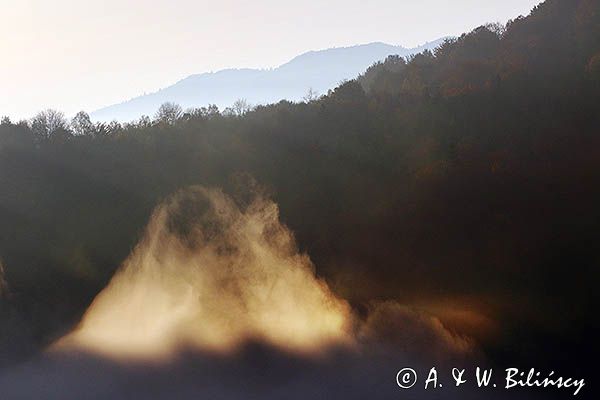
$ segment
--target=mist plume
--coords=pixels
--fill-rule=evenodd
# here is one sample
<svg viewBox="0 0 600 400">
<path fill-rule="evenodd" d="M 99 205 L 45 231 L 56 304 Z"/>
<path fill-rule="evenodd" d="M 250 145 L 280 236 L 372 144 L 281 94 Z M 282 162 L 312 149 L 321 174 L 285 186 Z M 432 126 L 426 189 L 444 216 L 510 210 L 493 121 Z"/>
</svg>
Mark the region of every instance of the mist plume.
<svg viewBox="0 0 600 400">
<path fill-rule="evenodd" d="M 68 344 L 111 355 L 145 356 L 165 356 L 179 346 L 195 346 L 201 349 L 227 352 L 247 340 L 258 340 L 290 350 L 301 351 L 316 350 L 324 345 L 350 343 L 351 314 L 349 306 L 331 293 L 326 284 L 315 276 L 314 268 L 308 256 L 298 253 L 292 233 L 279 222 L 277 205 L 259 196 L 242 208 L 220 190 L 193 186 L 174 195 L 154 212 L 143 238 L 109 284 L 97 297 L 87 311 L 77 329 L 57 344 L 58 348 Z"/>
</svg>

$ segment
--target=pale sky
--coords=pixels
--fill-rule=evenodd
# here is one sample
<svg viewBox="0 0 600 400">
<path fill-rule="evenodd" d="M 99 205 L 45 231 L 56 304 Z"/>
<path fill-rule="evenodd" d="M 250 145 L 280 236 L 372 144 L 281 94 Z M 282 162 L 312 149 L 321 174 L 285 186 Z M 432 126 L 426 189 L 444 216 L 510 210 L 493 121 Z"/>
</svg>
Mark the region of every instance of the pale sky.
<svg viewBox="0 0 600 400">
<path fill-rule="evenodd" d="M 0 115 L 7 115 L 16 120 L 33 116 L 37 111 L 47 108 L 59 109 L 70 115 L 80 110 L 90 111 L 165 87 L 191 74 L 218 70 L 229 67 L 275 67 L 306 51 L 378 41 L 410 47 L 447 35 L 458 35 L 487 22 L 504 22 L 521 14 L 526 15 L 539 0 L 307 0 L 295 1 L 273 0 L 213 0 L 209 1 L 179 0 L 0 0 Z"/>
</svg>

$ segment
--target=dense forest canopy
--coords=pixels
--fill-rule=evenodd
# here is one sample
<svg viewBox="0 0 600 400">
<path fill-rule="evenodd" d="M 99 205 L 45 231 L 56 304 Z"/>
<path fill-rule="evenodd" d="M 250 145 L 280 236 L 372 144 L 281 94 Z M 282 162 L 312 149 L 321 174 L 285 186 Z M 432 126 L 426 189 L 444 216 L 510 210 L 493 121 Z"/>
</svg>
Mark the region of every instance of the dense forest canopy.
<svg viewBox="0 0 600 400">
<path fill-rule="evenodd" d="M 490 23 L 409 59 L 391 56 L 324 96 L 297 103 L 285 102 L 252 108 L 242 101 L 221 113 L 215 106 L 189 110 L 167 103 L 153 116 L 130 123 L 95 123 L 83 112 L 68 122 L 61 113 L 47 109 L 29 121 L 13 123 L 5 117 L 0 125 L 0 252 L 5 277 L 0 280 L 0 312 L 7 323 L 0 326 L 0 351 L 17 357 L 49 342 L 71 326 L 129 253 L 157 203 L 180 188 L 195 184 L 221 187 L 235 196 L 241 186 L 257 186 L 268 192 L 280 207 L 282 217 L 332 288 L 359 309 L 375 299 L 391 299 L 432 309 L 444 303 L 476 310 L 506 332 L 502 338 L 470 328 L 465 321 L 441 314 L 443 321 L 481 341 L 488 352 L 502 360 L 509 342 L 515 354 L 527 347 L 529 361 L 568 360 L 568 351 L 582 351 L 579 343 L 564 343 L 565 353 L 549 354 L 543 350 L 566 337 L 592 338 L 596 327 L 591 300 L 598 278 L 600 214 L 600 2 L 596 0 L 546 0 L 525 17 L 520 17 L 503 26 Z"/>
</svg>

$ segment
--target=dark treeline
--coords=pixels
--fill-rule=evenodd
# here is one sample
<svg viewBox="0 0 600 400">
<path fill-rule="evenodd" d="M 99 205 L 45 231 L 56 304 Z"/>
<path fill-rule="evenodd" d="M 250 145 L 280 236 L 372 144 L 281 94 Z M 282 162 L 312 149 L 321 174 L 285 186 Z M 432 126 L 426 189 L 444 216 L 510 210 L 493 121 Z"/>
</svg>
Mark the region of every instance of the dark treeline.
<svg viewBox="0 0 600 400">
<path fill-rule="evenodd" d="M 443 44 L 439 49 L 406 59 L 392 56 L 319 99 L 249 108 L 242 100 L 224 113 L 213 107 L 185 111 L 167 103 L 154 117 L 127 124 L 93 124 L 83 112 L 68 124 L 59 112 L 46 111 L 27 122 L 13 123 L 5 118 L 0 126 L 0 250 L 7 288 L 0 310 L 11 323 L 0 326 L 0 351 L 19 353 L 48 342 L 73 324 L 131 250 L 156 204 L 177 189 L 193 184 L 220 186 L 232 193 L 248 175 L 269 192 L 280 207 L 283 221 L 295 232 L 302 250 L 308 252 L 332 287 L 359 309 L 371 300 L 392 298 L 410 304 L 461 301 L 495 320 L 503 335 L 479 337 L 476 330 L 465 332 L 474 335 L 495 358 L 543 363 L 581 358 L 598 325 L 592 317 L 592 292 L 598 283 L 600 215 L 600 2 L 596 0 L 547 0 L 526 17 L 518 18 L 505 26 L 487 25 Z M 567 338 L 562 352 L 549 354 L 548 349 Z"/>
</svg>

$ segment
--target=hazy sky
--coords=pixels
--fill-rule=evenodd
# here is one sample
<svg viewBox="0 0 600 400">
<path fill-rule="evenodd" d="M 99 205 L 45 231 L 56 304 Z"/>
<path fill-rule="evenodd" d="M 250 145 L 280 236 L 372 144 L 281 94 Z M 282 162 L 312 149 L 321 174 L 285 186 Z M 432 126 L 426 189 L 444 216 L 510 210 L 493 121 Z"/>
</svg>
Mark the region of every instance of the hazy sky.
<svg viewBox="0 0 600 400">
<path fill-rule="evenodd" d="M 191 74 L 231 67 L 270 67 L 278 65 L 305 51 L 379 41 L 410 47 L 447 35 L 458 35 L 486 22 L 505 21 L 521 14 L 527 14 L 539 0 L 343 0 L 310 0 L 294 1 L 272 0 L 213 0 L 209 1 L 187 0 L 0 0 L 0 115 L 8 115 L 15 119 L 29 117 L 43 108 L 56 108 L 71 114 L 81 109 L 89 111 L 167 86 Z"/>
</svg>

